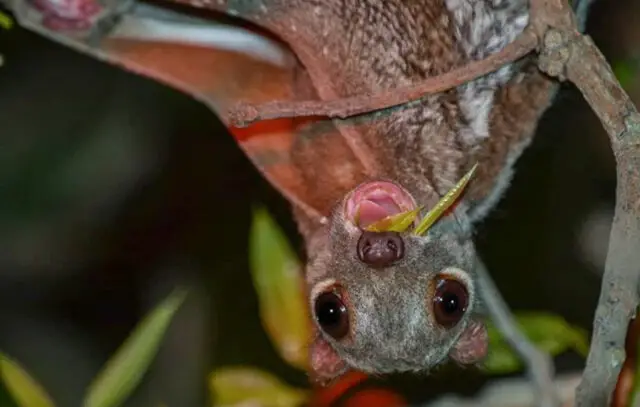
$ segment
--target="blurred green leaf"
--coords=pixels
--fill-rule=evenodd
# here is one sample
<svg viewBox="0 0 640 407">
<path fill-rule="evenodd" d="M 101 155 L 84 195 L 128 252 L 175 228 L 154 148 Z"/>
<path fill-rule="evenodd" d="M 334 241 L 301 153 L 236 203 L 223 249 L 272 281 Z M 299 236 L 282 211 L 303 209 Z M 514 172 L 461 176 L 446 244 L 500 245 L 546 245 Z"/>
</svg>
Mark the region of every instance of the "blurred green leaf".
<svg viewBox="0 0 640 407">
<path fill-rule="evenodd" d="M 4 13 L 0 12 L 0 28 L 7 30 L 11 29 L 13 26 L 13 20 L 11 17 Z"/>
<path fill-rule="evenodd" d="M 4 382 L 0 377 L 0 406 L 3 407 L 19 407 L 16 403 L 12 396 L 9 393 L 5 386 Z"/>
<path fill-rule="evenodd" d="M 264 208 L 254 209 L 252 229 L 250 235 L 250 261 L 251 271 L 260 306 L 260 315 L 264 328 L 284 360 L 293 366 L 305 370 L 308 365 L 307 345 L 310 337 L 310 323 L 304 289 L 304 283 L 301 264 L 282 231 Z"/>
<path fill-rule="evenodd" d="M 556 315 L 545 313 L 517 313 L 515 317 L 523 333 L 536 345 L 542 350 L 554 356 L 572 349 L 585 358 L 589 348 L 587 332 L 580 328 L 570 325 L 562 318 Z M 504 339 L 495 326 L 490 321 L 487 326 L 489 335 L 489 353 L 483 364 L 484 370 L 492 374 L 505 374 L 518 371 L 524 367 L 521 360 Z"/>
<path fill-rule="evenodd" d="M 624 89 L 632 85 L 636 79 L 638 75 L 640 70 L 637 61 L 630 59 L 626 59 L 624 60 L 615 62 L 613 65 L 613 70 L 616 77 Z"/>
<path fill-rule="evenodd" d="M 210 377 L 210 388 L 212 395 L 213 405 L 229 407 L 235 406 L 276 407 L 297 407 L 303 404 L 307 399 L 308 395 L 307 391 L 289 386 L 271 374 L 252 367 L 227 367 L 213 372 Z"/>
<path fill-rule="evenodd" d="M 4 382 L 7 389 L 19 407 L 54 407 L 55 405 L 42 386 L 38 383 L 16 362 L 5 355 L 0 353 L 0 375 Z"/>
<path fill-rule="evenodd" d="M 89 387 L 88 391 L 83 404 L 84 407 L 116 407 L 125 401 L 142 379 L 158 350 L 162 339 L 173 317 L 186 297 L 186 290 L 178 289 L 173 292 L 145 317 L 111 358 Z"/>
</svg>

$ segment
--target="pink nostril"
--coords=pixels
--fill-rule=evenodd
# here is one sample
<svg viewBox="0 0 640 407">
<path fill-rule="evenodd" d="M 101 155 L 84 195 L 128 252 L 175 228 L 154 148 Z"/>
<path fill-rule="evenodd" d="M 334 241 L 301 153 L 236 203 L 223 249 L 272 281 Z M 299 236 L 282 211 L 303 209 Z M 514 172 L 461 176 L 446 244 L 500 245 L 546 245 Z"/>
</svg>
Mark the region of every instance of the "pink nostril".
<svg viewBox="0 0 640 407">
<path fill-rule="evenodd" d="M 374 268 L 383 268 L 391 265 L 404 257 L 404 242 L 400 235 L 396 232 L 376 232 L 364 231 L 360 237 L 357 244 L 357 248 L 358 258 L 364 263 Z"/>
</svg>

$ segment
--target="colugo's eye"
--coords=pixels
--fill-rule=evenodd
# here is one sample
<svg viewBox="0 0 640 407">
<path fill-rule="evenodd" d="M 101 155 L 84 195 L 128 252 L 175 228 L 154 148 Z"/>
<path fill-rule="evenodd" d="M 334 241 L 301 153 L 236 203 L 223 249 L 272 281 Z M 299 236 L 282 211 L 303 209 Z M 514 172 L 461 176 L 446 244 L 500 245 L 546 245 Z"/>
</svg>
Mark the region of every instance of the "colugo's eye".
<svg viewBox="0 0 640 407">
<path fill-rule="evenodd" d="M 339 340 L 345 337 L 349 332 L 349 314 L 347 308 L 342 299 L 335 291 L 329 291 L 318 295 L 315 300 L 314 312 L 316 320 L 323 331 L 335 339 Z"/>
<path fill-rule="evenodd" d="M 433 314 L 437 323 L 443 327 L 447 328 L 451 328 L 457 324 L 462 318 L 467 309 L 469 301 L 469 297 L 468 292 L 464 284 L 451 277 L 441 277 L 436 282 L 435 291 L 433 297 Z"/>
</svg>

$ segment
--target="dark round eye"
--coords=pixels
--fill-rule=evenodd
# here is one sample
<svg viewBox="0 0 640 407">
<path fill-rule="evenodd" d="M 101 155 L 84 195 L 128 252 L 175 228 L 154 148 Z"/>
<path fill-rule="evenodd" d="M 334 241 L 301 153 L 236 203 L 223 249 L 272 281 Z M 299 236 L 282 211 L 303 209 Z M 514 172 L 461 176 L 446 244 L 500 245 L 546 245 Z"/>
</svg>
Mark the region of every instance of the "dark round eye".
<svg viewBox="0 0 640 407">
<path fill-rule="evenodd" d="M 433 311 L 436 322 L 443 327 L 450 328 L 454 326 L 460 321 L 467 309 L 469 300 L 467 288 L 458 281 L 452 278 L 440 278 L 437 282 L 433 298 Z"/>
<path fill-rule="evenodd" d="M 315 317 L 319 325 L 325 333 L 337 340 L 341 339 L 347 335 L 349 331 L 349 317 L 347 308 L 339 295 L 332 291 L 318 295 L 315 301 Z"/>
</svg>

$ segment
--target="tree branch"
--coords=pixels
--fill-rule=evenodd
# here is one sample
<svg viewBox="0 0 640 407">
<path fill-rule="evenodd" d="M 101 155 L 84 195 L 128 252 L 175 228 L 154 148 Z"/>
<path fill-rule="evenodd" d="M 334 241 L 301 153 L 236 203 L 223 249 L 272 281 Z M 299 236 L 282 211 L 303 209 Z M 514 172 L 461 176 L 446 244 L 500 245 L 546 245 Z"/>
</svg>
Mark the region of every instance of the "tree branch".
<svg viewBox="0 0 640 407">
<path fill-rule="evenodd" d="M 366 93 L 350 97 L 331 100 L 293 101 L 274 101 L 258 105 L 243 103 L 239 103 L 229 109 L 228 115 L 230 126 L 243 127 L 257 121 L 290 117 L 317 116 L 325 116 L 333 118 L 345 118 L 396 106 L 456 87 L 494 71 L 527 55 L 539 47 L 540 41 L 548 26 L 552 26 L 558 15 L 543 2 L 532 1 L 530 23 L 517 39 L 498 52 L 482 60 L 475 61 L 446 73 L 423 81 L 417 84 L 400 87 L 376 93 Z M 593 0 L 576 0 L 576 25 L 581 32 L 585 25 L 589 6 Z"/>
<path fill-rule="evenodd" d="M 538 43 L 536 34 L 530 25 L 516 40 L 508 45 L 500 52 L 492 55 L 482 60 L 468 64 L 439 76 L 427 79 L 419 84 L 396 88 L 375 94 L 363 94 L 352 97 L 332 100 L 291 102 L 287 101 L 277 101 L 256 105 L 240 103 L 232 107 L 229 112 L 229 119 L 231 124 L 239 127 L 248 125 L 256 121 L 289 117 L 314 116 L 326 116 L 334 118 L 345 118 L 360 114 L 392 107 L 422 98 L 427 95 L 442 92 L 492 72 L 506 64 L 519 59 L 533 51 Z"/>
<path fill-rule="evenodd" d="M 640 269 L 640 170 L 640 117 L 633 103 L 617 81 L 609 64 L 590 38 L 579 33 L 575 24 L 564 23 L 551 26 L 545 34 L 539 64 L 541 69 L 551 75 L 571 81 L 576 85 L 600 120 L 609 137 L 617 165 L 617 180 L 616 205 L 599 302 L 595 314 L 591 347 L 583 377 L 576 393 L 576 405 L 581 407 L 590 406 L 598 407 L 609 406 L 619 373 L 625 358 L 624 345 L 628 323 L 633 316 L 639 300 L 638 296 Z M 571 13 L 563 0 L 531 0 L 550 8 L 558 8 L 558 15 Z"/>
</svg>

